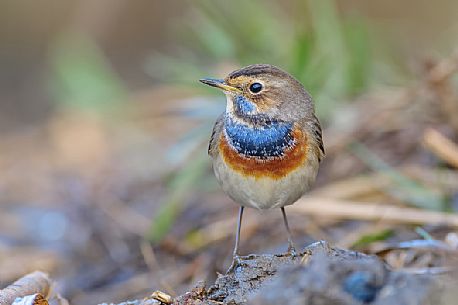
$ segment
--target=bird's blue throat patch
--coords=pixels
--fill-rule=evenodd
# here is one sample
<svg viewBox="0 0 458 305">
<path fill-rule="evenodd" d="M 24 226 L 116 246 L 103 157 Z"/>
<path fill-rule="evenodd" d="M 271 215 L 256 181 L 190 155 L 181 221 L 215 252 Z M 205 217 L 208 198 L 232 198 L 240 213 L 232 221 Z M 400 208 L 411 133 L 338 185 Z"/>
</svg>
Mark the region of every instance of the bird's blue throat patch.
<svg viewBox="0 0 458 305">
<path fill-rule="evenodd" d="M 250 101 L 241 95 L 237 95 L 233 98 L 234 108 L 234 112 L 239 116 L 243 116 L 252 115 L 256 109 L 256 106 Z"/>
<path fill-rule="evenodd" d="M 229 115 L 226 115 L 225 124 L 225 131 L 229 144 L 240 154 L 250 157 L 257 157 L 263 159 L 271 157 L 279 157 L 283 156 L 286 150 L 294 145 L 295 141 L 292 132 L 293 124 L 274 120 L 265 121 L 261 124 L 252 125 L 238 122 Z"/>
</svg>

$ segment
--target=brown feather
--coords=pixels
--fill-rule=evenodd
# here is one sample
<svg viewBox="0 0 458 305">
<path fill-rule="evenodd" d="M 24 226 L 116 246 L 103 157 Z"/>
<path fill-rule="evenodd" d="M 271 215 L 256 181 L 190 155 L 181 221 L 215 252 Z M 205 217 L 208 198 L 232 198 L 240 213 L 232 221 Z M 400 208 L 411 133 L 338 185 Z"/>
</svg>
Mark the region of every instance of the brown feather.
<svg viewBox="0 0 458 305">
<path fill-rule="evenodd" d="M 224 113 L 217 118 L 217 119 L 214 125 L 211 135 L 208 147 L 208 154 L 212 157 L 216 157 L 218 153 L 218 143 L 217 143 L 224 127 Z"/>
</svg>

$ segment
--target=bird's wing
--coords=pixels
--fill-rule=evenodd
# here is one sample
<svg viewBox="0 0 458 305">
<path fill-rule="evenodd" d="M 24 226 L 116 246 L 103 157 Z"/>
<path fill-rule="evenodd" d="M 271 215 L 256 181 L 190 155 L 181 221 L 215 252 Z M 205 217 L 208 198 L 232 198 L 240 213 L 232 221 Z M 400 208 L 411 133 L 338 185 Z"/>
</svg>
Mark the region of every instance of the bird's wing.
<svg viewBox="0 0 458 305">
<path fill-rule="evenodd" d="M 211 157 L 215 157 L 218 153 L 218 141 L 222 132 L 224 124 L 224 114 L 221 114 L 216 121 L 213 128 L 210 139 L 208 149 L 208 153 Z"/>
<path fill-rule="evenodd" d="M 325 151 L 322 138 L 322 131 L 320 123 L 318 119 L 314 114 L 313 116 L 310 120 L 310 118 L 306 119 L 303 123 L 309 126 L 308 130 L 310 131 L 310 135 L 315 143 L 316 147 L 317 147 L 316 152 L 318 155 L 318 160 L 320 161 L 324 158 L 325 154 Z"/>
</svg>

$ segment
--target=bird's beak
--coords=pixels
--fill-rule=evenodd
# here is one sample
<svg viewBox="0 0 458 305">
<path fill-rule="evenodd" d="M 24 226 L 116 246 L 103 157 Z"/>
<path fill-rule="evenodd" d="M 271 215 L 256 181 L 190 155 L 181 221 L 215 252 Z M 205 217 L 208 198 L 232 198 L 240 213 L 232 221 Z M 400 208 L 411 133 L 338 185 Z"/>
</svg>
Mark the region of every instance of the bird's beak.
<svg viewBox="0 0 458 305">
<path fill-rule="evenodd" d="M 242 91 L 238 88 L 227 85 L 225 81 L 221 79 L 205 78 L 204 79 L 200 79 L 199 81 L 207 85 L 218 88 L 224 91 L 229 92 L 238 93 L 242 93 Z"/>
</svg>

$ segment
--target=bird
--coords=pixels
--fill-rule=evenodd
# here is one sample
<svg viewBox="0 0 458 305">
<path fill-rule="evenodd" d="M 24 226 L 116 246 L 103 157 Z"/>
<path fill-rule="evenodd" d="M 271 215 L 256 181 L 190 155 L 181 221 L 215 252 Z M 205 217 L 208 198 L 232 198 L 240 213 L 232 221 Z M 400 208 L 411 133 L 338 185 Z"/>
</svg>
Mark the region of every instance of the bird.
<svg viewBox="0 0 458 305">
<path fill-rule="evenodd" d="M 325 155 L 320 122 L 315 114 L 314 103 L 311 96 L 300 82 L 284 70 L 269 64 L 253 64 L 229 73 L 224 79 L 207 78 L 199 79 L 202 83 L 222 90 L 226 97 L 226 109 L 216 120 L 211 135 L 207 152 L 212 159 L 213 171 L 224 192 L 234 201 L 240 205 L 235 240 L 231 270 L 240 262 L 239 249 L 242 218 L 245 207 L 261 210 L 280 208 L 288 240 L 288 254 L 297 255 L 286 213 L 285 207 L 294 203 L 309 190 L 316 178 L 320 163 Z"/>
</svg>

